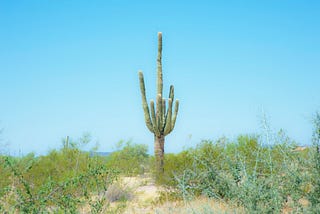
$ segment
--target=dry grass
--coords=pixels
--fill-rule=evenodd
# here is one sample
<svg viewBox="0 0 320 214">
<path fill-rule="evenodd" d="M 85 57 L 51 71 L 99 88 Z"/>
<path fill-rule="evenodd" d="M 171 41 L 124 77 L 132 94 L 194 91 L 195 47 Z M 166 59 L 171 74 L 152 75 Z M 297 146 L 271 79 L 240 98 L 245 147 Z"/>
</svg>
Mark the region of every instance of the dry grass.
<svg viewBox="0 0 320 214">
<path fill-rule="evenodd" d="M 167 213 L 174 214 L 186 214 L 195 213 L 199 214 L 214 213 L 244 213 L 241 209 L 233 207 L 223 202 L 219 202 L 219 201 L 207 198 L 198 198 L 188 202 L 169 202 L 159 207 L 156 207 L 155 212 L 155 213 L 159 213 L 163 214 Z"/>
<path fill-rule="evenodd" d="M 243 213 L 242 209 L 237 209 L 226 204 L 222 202 L 205 198 L 198 198 L 193 200 L 189 202 L 177 201 L 167 201 L 160 203 L 158 203 L 161 192 L 167 190 L 162 187 L 156 185 L 150 176 L 144 176 L 142 177 L 123 177 L 121 180 L 122 184 L 130 188 L 134 196 L 131 201 L 127 201 L 126 206 L 122 213 L 129 214 L 147 214 L 151 213 L 168 214 L 176 214 L 205 213 Z"/>
</svg>

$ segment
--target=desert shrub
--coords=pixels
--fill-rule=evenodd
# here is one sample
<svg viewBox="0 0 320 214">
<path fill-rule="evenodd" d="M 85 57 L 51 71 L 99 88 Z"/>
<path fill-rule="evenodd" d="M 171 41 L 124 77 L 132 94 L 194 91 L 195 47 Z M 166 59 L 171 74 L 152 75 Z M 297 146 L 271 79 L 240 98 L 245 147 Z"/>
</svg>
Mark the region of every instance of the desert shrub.
<svg viewBox="0 0 320 214">
<path fill-rule="evenodd" d="M 53 150 L 44 156 L 36 157 L 32 154 L 20 158 L 6 157 L 3 158 L 3 167 L 8 173 L 6 179 L 9 181 L 2 196 L 0 196 L 0 211 L 7 212 L 35 213 L 50 212 L 54 213 L 58 212 L 71 213 L 76 213 L 81 206 L 90 205 L 90 213 L 98 213 L 106 204 L 105 197 L 100 197 L 117 178 L 118 172 L 112 169 L 107 169 L 104 158 L 96 156 L 91 158 L 88 153 L 82 151 L 78 148 L 79 144 L 72 144 L 68 147 L 64 146 L 61 150 Z"/>
<path fill-rule="evenodd" d="M 195 196 L 206 195 L 204 196 L 221 199 L 245 208 L 248 213 L 279 213 L 286 207 L 290 207 L 291 211 L 300 212 L 306 210 L 298 201 L 308 196 L 308 191 L 306 190 L 310 184 L 310 173 L 312 169 L 309 164 L 309 160 L 305 158 L 305 154 L 301 154 L 293 150 L 295 143 L 285 136 L 283 132 L 279 132 L 274 139 L 279 139 L 271 146 L 262 145 L 260 136 L 240 136 L 233 143 L 224 138 L 215 142 L 211 141 L 202 141 L 195 149 L 190 151 L 194 161 L 191 167 L 184 170 L 182 174 L 176 175 L 176 179 L 181 196 L 185 199 L 189 199 Z"/>
<path fill-rule="evenodd" d="M 67 147 L 63 142 L 63 147 L 59 150 L 52 150 L 46 155 L 40 156 L 35 158 L 33 154 L 30 154 L 22 158 L 16 162 L 15 167 L 23 175 L 25 180 L 31 185 L 33 190 L 37 192 L 42 186 L 42 184 L 50 182 L 63 182 L 69 179 L 85 174 L 93 168 L 96 167 L 103 166 L 105 162 L 104 158 L 98 156 L 90 157 L 89 152 L 85 152 L 80 150 L 81 146 L 88 143 L 90 141 L 89 137 L 86 135 L 77 141 L 70 140 Z M 75 187 L 74 191 L 77 191 L 77 188 Z"/>
<path fill-rule="evenodd" d="M 106 191 L 108 187 L 115 179 L 115 173 L 107 169 L 103 166 L 90 166 L 85 173 L 80 173 L 76 176 L 72 176 L 62 181 L 49 180 L 44 183 L 37 189 L 35 189 L 31 181 L 26 179 L 24 175 L 16 169 L 13 163 L 11 163 L 9 159 L 6 159 L 6 164 L 12 171 L 12 176 L 14 187 L 12 188 L 14 200 L 11 200 L 12 204 L 10 204 L 11 208 L 10 212 L 17 211 L 27 213 L 31 213 L 46 212 L 50 210 L 55 212 L 62 211 L 68 213 L 75 213 L 79 208 L 79 207 L 85 203 L 89 203 L 92 208 L 97 208 L 99 204 L 103 203 L 104 197 L 92 202 L 92 193 L 99 194 L 99 191 Z"/>
<path fill-rule="evenodd" d="M 320 113 L 316 113 L 314 120 L 314 129 L 313 138 L 312 159 L 312 168 L 314 169 L 311 174 L 311 177 L 313 186 L 308 198 L 311 202 L 311 206 L 310 210 L 315 212 L 320 210 Z"/>
<path fill-rule="evenodd" d="M 117 145 L 118 150 L 112 153 L 107 157 L 106 165 L 109 169 L 110 168 L 116 169 L 125 175 L 135 175 L 142 174 L 147 171 L 149 170 L 149 156 L 147 152 L 147 150 L 148 150 L 146 145 L 138 144 L 133 144 L 130 142 L 123 143 L 121 140 Z"/>
<path fill-rule="evenodd" d="M 190 153 L 190 152 L 186 150 L 177 154 L 169 153 L 164 155 L 164 174 L 158 177 L 157 182 L 158 184 L 165 185 L 172 187 L 176 185 L 177 183 L 174 177 L 179 174 L 180 174 L 185 170 L 191 167 L 192 167 L 193 162 L 193 158 Z M 150 163 L 154 165 L 154 161 L 152 158 L 150 162 Z M 155 175 L 156 177 L 155 171 L 152 171 L 155 178 Z M 156 167 L 152 167 L 153 170 Z"/>
<path fill-rule="evenodd" d="M 11 183 L 10 179 L 9 178 L 11 174 L 10 170 L 9 169 L 5 167 L 5 161 L 7 157 L 7 156 L 2 155 L 4 156 L 0 156 L 0 188 L 0 198 L 3 197 Z"/>
</svg>

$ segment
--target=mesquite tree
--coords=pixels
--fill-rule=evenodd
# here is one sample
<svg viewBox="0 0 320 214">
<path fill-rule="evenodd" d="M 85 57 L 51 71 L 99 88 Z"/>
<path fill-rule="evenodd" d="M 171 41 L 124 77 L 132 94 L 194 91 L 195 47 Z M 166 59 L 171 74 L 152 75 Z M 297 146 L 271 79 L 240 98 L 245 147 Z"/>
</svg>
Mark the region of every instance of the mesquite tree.
<svg viewBox="0 0 320 214">
<path fill-rule="evenodd" d="M 142 103 L 144 112 L 144 116 L 147 128 L 154 134 L 154 149 L 156 164 L 156 170 L 158 176 L 164 172 L 164 150 L 165 136 L 169 134 L 174 128 L 178 111 L 179 106 L 179 102 L 177 99 L 175 102 L 175 106 L 174 111 L 172 111 L 173 107 L 174 95 L 174 88 L 172 84 L 170 87 L 169 97 L 167 101 L 168 106 L 166 108 L 166 99 L 163 98 L 163 86 L 162 63 L 162 34 L 160 31 L 158 34 L 158 46 L 157 69 L 157 88 L 156 105 L 156 109 L 153 100 L 150 101 L 150 110 L 146 98 L 145 86 L 144 79 L 142 71 L 139 71 L 140 91 L 141 89 Z"/>
</svg>

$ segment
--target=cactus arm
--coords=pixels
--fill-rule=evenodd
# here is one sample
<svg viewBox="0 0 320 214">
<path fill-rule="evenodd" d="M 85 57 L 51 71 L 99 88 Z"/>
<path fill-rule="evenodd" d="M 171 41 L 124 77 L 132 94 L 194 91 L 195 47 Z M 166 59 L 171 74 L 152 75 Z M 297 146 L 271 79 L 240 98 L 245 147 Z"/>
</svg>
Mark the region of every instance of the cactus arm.
<svg viewBox="0 0 320 214">
<path fill-rule="evenodd" d="M 170 98 L 173 103 L 174 99 L 174 86 L 172 85 L 170 86 L 169 95 L 169 100 Z M 167 114 L 168 116 L 169 109 L 168 107 L 166 115 Z M 171 118 L 170 121 L 171 123 Z"/>
<path fill-rule="evenodd" d="M 161 98 L 163 94 L 163 83 L 162 66 L 162 34 L 160 31 L 158 34 L 158 49 L 157 66 L 157 95 L 160 94 L 161 94 Z"/>
<path fill-rule="evenodd" d="M 172 84 L 170 87 L 169 96 L 169 100 L 171 100 L 171 105 L 169 105 L 165 116 L 165 122 L 164 131 L 165 135 L 169 134 L 172 130 L 174 128 L 170 128 L 172 127 L 172 103 L 174 99 L 174 87 Z M 170 110 L 170 114 L 169 112 Z"/>
<path fill-rule="evenodd" d="M 152 133 L 154 132 L 153 127 L 150 116 L 148 105 L 146 97 L 145 86 L 144 79 L 142 71 L 139 71 L 140 90 L 141 92 L 142 102 L 144 114 L 145 122 L 147 127 Z"/>
<path fill-rule="evenodd" d="M 175 102 L 175 106 L 174 113 L 172 118 L 171 129 L 169 133 L 173 130 L 175 125 L 178 112 L 179 108 L 179 100 L 176 100 Z"/>
<path fill-rule="evenodd" d="M 157 126 L 156 127 L 157 121 L 155 111 L 154 102 L 152 99 L 150 102 L 150 108 L 152 121 L 154 133 L 155 135 L 160 136 L 160 133 Z"/>
<path fill-rule="evenodd" d="M 168 103 L 168 111 L 166 116 L 166 120 L 165 124 L 164 133 L 165 136 L 169 134 L 172 130 L 171 125 L 172 127 L 172 102 L 171 98 L 169 98 Z"/>
<path fill-rule="evenodd" d="M 165 99 L 162 99 L 162 119 L 163 123 L 161 129 L 163 132 L 166 122 L 166 103 Z"/>
<path fill-rule="evenodd" d="M 163 99 L 161 96 L 161 100 L 159 97 L 159 103 L 158 103 L 160 108 L 159 119 L 159 123 L 160 121 L 159 126 L 159 130 L 161 133 L 163 125 L 165 121 L 163 119 L 163 111 L 164 113 L 163 104 Z"/>
<path fill-rule="evenodd" d="M 161 132 L 162 120 L 162 98 L 160 94 L 157 95 L 156 106 L 156 111 L 157 127 L 159 132 Z"/>
<path fill-rule="evenodd" d="M 171 84 L 169 93 L 169 97 L 173 102 L 174 98 L 174 86 L 172 85 Z"/>
</svg>

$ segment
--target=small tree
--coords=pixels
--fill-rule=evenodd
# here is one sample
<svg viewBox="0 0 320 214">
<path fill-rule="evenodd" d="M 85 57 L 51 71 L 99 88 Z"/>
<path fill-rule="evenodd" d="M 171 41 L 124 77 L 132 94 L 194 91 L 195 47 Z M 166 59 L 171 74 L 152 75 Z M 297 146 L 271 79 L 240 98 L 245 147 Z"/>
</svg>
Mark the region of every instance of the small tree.
<svg viewBox="0 0 320 214">
<path fill-rule="evenodd" d="M 152 99 L 150 102 L 150 111 L 149 109 L 146 97 L 145 86 L 144 79 L 142 71 L 139 71 L 140 91 L 141 89 L 142 103 L 144 112 L 144 116 L 147 128 L 154 134 L 154 149 L 156 164 L 156 170 L 157 176 L 163 174 L 164 170 L 164 150 L 165 136 L 169 134 L 174 128 L 178 111 L 179 105 L 179 101 L 176 99 L 175 104 L 174 112 L 172 112 L 174 96 L 174 88 L 171 84 L 168 101 L 168 106 L 166 109 L 166 101 L 163 97 L 163 91 L 162 58 L 162 34 L 160 31 L 158 34 L 158 46 L 157 69 L 157 87 L 156 106 L 156 110 Z"/>
</svg>

